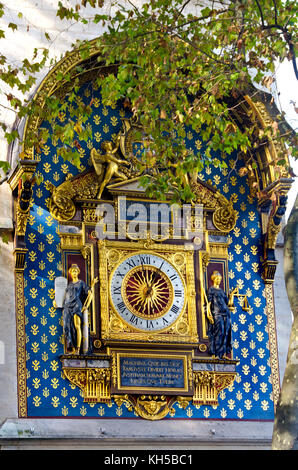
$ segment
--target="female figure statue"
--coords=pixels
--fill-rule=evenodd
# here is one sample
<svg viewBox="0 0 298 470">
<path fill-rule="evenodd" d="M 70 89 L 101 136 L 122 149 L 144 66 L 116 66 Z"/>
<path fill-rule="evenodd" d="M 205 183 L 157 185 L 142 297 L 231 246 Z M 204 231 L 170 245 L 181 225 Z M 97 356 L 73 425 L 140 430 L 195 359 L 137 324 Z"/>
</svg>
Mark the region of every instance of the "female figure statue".
<svg viewBox="0 0 298 470">
<path fill-rule="evenodd" d="M 211 276 L 212 285 L 207 292 L 207 298 L 208 302 L 207 307 L 207 317 L 209 324 L 207 333 L 210 341 L 209 348 L 210 355 L 220 358 L 227 358 L 227 355 L 232 351 L 231 338 L 231 310 L 233 310 L 233 300 L 237 289 L 233 290 L 228 297 L 227 295 L 220 287 L 222 276 L 218 271 L 214 271 Z"/>
<path fill-rule="evenodd" d="M 79 354 L 80 352 L 82 341 L 82 328 L 84 312 L 90 305 L 92 298 L 92 290 L 88 287 L 86 283 L 78 278 L 80 271 L 78 265 L 72 264 L 69 270 L 69 273 L 73 281 L 69 283 L 66 289 L 63 305 L 63 322 L 65 343 L 67 351 Z M 96 278 L 93 283 L 97 282 Z"/>
</svg>

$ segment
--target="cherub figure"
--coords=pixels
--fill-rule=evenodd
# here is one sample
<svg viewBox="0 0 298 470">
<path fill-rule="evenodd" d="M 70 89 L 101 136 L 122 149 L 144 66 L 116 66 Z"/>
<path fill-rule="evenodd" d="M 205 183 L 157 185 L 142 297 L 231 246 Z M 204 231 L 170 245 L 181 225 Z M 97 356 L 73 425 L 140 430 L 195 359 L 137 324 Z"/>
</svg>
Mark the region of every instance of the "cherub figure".
<svg viewBox="0 0 298 470">
<path fill-rule="evenodd" d="M 116 157 L 116 153 L 118 149 L 120 141 L 120 134 L 117 138 L 115 147 L 113 149 L 113 143 L 110 141 L 106 141 L 102 143 L 101 148 L 106 153 L 102 154 L 95 149 L 91 149 L 91 159 L 95 169 L 97 175 L 102 177 L 103 170 L 103 166 L 105 166 L 104 178 L 101 183 L 97 198 L 100 199 L 104 189 L 106 186 L 114 176 L 120 180 L 124 180 L 128 179 L 124 173 L 119 170 L 119 166 L 122 164 L 129 165 L 129 162 L 123 160 Z"/>
</svg>

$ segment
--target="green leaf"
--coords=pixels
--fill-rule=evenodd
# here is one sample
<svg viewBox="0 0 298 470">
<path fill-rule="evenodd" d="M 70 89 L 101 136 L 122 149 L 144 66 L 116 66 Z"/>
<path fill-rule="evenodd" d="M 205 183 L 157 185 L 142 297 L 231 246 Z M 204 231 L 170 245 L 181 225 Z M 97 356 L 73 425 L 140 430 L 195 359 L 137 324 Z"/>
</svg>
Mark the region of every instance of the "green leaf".
<svg viewBox="0 0 298 470">
<path fill-rule="evenodd" d="M 14 23 L 9 23 L 8 26 L 10 28 L 14 31 L 18 29 L 18 26 Z"/>
</svg>

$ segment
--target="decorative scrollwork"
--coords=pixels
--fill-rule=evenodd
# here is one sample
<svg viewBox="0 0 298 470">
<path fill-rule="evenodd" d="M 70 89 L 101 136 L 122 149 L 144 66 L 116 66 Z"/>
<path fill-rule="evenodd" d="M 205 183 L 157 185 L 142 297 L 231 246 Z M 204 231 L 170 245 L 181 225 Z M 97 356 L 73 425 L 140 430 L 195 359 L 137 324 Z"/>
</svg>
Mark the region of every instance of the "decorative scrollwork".
<svg viewBox="0 0 298 470">
<path fill-rule="evenodd" d="M 74 177 L 67 178 L 62 184 L 56 187 L 51 183 L 48 183 L 48 188 L 51 192 L 51 196 L 48 207 L 51 214 L 55 219 L 61 222 L 69 221 L 74 217 L 76 210 L 74 202 L 74 198 L 82 198 L 91 199 L 96 197 L 100 186 L 100 181 L 95 173 L 90 172 Z"/>
<path fill-rule="evenodd" d="M 169 413 L 173 415 L 176 411 L 173 409 L 173 405 L 179 398 L 179 402 L 182 403 L 182 397 L 172 397 L 169 401 L 165 395 L 139 395 L 135 396 L 129 395 L 116 395 L 113 397 L 118 407 L 125 403 L 129 411 L 135 411 L 136 414 L 142 418 L 149 420 L 154 421 L 162 419 L 168 415 Z M 183 400 L 183 405 L 185 404 Z"/>
<path fill-rule="evenodd" d="M 216 209 L 216 210 L 213 215 L 213 222 L 215 227 L 219 230 L 224 232 L 228 232 L 232 230 L 235 226 L 237 218 L 237 214 L 235 210 L 233 208 L 231 204 L 226 204 Z"/>
</svg>

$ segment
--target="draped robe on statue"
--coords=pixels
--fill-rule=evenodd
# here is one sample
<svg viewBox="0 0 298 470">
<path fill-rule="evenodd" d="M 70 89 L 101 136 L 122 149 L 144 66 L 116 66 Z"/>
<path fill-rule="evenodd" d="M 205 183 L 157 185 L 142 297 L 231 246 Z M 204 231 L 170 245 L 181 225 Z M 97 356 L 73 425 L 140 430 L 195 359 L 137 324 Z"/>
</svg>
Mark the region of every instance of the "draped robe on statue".
<svg viewBox="0 0 298 470">
<path fill-rule="evenodd" d="M 85 282 L 81 280 L 76 281 L 78 282 L 70 282 L 66 289 L 63 307 L 63 317 L 64 333 L 66 345 L 67 350 L 77 347 L 77 335 L 74 323 L 74 315 L 78 315 L 82 322 L 83 316 L 82 308 L 88 294 L 89 288 Z"/>
<path fill-rule="evenodd" d="M 221 358 L 231 352 L 231 313 L 228 307 L 228 297 L 223 290 L 212 286 L 208 289 L 207 296 L 209 302 L 212 315 L 214 320 L 213 324 L 209 323 L 208 332 L 209 342 L 210 340 L 209 349 L 210 354 Z"/>
</svg>

